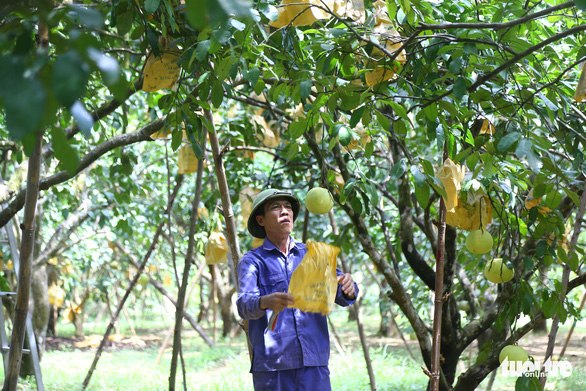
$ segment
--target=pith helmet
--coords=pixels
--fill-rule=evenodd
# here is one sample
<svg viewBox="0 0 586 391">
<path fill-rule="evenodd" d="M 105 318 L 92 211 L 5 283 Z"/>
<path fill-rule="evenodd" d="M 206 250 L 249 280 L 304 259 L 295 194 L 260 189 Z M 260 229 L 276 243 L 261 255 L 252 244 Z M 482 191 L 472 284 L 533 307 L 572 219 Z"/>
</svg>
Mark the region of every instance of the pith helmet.
<svg viewBox="0 0 586 391">
<path fill-rule="evenodd" d="M 257 195 L 253 202 L 252 210 L 249 216 L 247 226 L 251 235 L 257 238 L 264 238 L 266 235 L 264 228 L 260 226 L 256 220 L 256 216 L 263 211 L 264 204 L 270 200 L 276 198 L 287 198 L 291 203 L 293 211 L 293 221 L 295 221 L 299 213 L 300 207 L 300 203 L 298 199 L 290 193 L 276 189 L 267 189 Z"/>
</svg>

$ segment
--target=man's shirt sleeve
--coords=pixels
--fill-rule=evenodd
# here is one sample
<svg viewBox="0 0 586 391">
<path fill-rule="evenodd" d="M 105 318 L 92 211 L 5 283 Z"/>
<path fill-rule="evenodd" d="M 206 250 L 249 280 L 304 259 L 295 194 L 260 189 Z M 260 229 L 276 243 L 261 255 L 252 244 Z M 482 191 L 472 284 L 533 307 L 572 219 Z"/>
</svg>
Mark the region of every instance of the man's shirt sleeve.
<svg viewBox="0 0 586 391">
<path fill-rule="evenodd" d="M 340 284 L 337 285 L 337 291 L 335 301 L 335 303 L 341 306 L 349 306 L 353 304 L 358 296 L 359 290 L 357 285 L 355 281 L 353 282 L 355 290 L 354 294 L 355 298 L 353 299 L 347 299 L 342 290 Z M 339 268 L 336 268 L 336 273 L 338 277 L 344 274 Z"/>
<path fill-rule="evenodd" d="M 237 301 L 237 307 L 239 314 L 243 319 L 250 320 L 258 319 L 265 315 L 267 311 L 260 309 L 260 290 L 258 284 L 258 269 L 254 263 L 250 258 L 245 256 L 241 261 L 238 266 L 239 293 Z"/>
</svg>

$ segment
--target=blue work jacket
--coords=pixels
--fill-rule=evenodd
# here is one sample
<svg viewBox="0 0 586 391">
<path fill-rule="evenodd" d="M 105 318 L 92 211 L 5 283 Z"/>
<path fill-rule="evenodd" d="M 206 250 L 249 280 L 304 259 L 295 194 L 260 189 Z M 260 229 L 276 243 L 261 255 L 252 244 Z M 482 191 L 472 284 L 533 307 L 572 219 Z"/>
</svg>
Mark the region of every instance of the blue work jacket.
<svg viewBox="0 0 586 391">
<path fill-rule="evenodd" d="M 249 337 L 252 348 L 252 363 L 251 372 L 286 370 L 310 366 L 328 366 L 330 347 L 327 318 L 318 313 L 307 313 L 295 308 L 287 308 L 280 313 L 273 332 L 267 331 L 267 325 L 273 311 L 267 309 L 263 311 L 260 307 L 260 297 L 276 292 L 287 292 L 292 273 L 307 252 L 305 244 L 296 242 L 291 238 L 287 257 L 273 244 L 267 238 L 259 248 L 248 251 L 241 260 L 238 266 L 239 294 L 237 301 L 238 312 L 243 319 L 249 320 Z M 352 305 L 354 301 L 345 298 L 339 284 L 335 302 L 342 306 Z M 355 283 L 355 295 L 358 296 L 358 288 Z M 337 269 L 337 274 L 342 275 L 341 271 Z"/>
</svg>

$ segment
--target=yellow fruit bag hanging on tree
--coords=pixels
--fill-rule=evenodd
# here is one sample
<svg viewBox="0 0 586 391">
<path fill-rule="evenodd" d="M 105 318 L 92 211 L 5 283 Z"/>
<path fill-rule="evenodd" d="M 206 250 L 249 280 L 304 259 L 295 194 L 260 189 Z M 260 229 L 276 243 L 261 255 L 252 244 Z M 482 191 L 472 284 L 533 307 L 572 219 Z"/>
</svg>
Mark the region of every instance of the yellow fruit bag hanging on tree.
<svg viewBox="0 0 586 391">
<path fill-rule="evenodd" d="M 459 164 L 455 164 L 452 160 L 448 158 L 443 163 L 436 172 L 436 178 L 441 181 L 445 189 L 447 197 L 444 201 L 448 212 L 454 212 L 454 208 L 458 205 L 458 193 L 461 187 L 461 184 L 464 180 L 466 168 Z"/>
<path fill-rule="evenodd" d="M 453 211 L 446 211 L 446 224 L 464 230 L 471 231 L 480 229 L 484 230 L 492 220 L 492 204 L 490 200 L 487 196 L 481 195 L 478 201 L 468 199 L 469 203 L 463 203 L 461 198 L 458 198 L 458 202 Z"/>
<path fill-rule="evenodd" d="M 314 312 L 326 315 L 331 312 L 336 296 L 338 282 L 336 274 L 336 264 L 337 256 L 340 251 L 338 247 L 321 242 L 308 241 L 306 244 L 307 252 L 303 259 L 292 274 L 288 292 L 294 297 L 295 301 L 293 307 L 297 308 L 305 312 Z"/>
<path fill-rule="evenodd" d="M 582 69 L 578 84 L 575 93 L 574 98 L 577 102 L 581 103 L 585 98 L 586 100 L 586 64 Z"/>
<path fill-rule="evenodd" d="M 143 72 L 144 80 L 142 90 L 146 92 L 154 92 L 164 88 L 173 89 L 178 79 L 180 72 L 180 67 L 178 62 L 182 53 L 176 50 L 172 50 L 164 53 L 158 57 L 151 53 L 146 60 Z"/>
</svg>

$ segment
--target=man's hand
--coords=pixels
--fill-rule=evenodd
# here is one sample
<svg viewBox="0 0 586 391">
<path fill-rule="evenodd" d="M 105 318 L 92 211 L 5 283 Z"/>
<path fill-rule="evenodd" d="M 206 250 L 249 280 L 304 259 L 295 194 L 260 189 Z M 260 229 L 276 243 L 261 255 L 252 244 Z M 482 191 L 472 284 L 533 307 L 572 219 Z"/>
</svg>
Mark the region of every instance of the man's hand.
<svg viewBox="0 0 586 391">
<path fill-rule="evenodd" d="M 338 279 L 338 283 L 341 285 L 342 291 L 348 299 L 353 300 L 356 298 L 355 293 L 354 282 L 350 273 L 346 273 L 344 274 L 339 276 Z"/>
<path fill-rule="evenodd" d="M 282 292 L 276 292 L 271 294 L 260 297 L 260 308 L 264 310 L 269 309 L 275 312 L 279 312 L 291 305 L 294 304 L 294 298 L 291 294 Z"/>
</svg>

